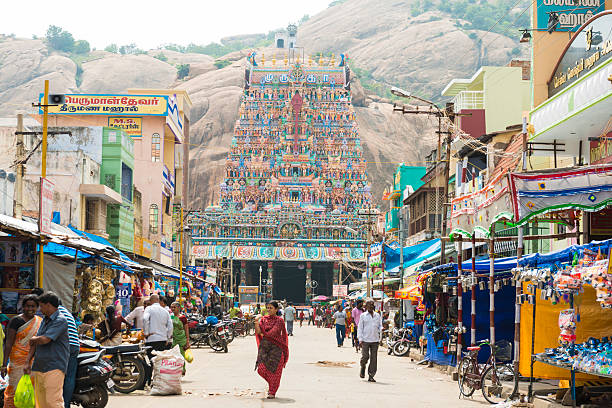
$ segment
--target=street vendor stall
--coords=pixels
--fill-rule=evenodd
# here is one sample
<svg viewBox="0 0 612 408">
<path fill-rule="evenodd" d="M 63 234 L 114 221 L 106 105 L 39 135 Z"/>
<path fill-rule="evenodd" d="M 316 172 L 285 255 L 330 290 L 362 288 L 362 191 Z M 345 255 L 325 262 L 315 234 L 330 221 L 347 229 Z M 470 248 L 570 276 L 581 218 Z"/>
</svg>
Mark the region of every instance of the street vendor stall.
<svg viewBox="0 0 612 408">
<path fill-rule="evenodd" d="M 521 345 L 520 372 L 531 377 L 566 380 L 570 380 L 572 402 L 576 402 L 575 386 L 577 380 L 593 379 L 599 377 L 612 377 L 612 344 L 609 339 L 612 334 L 612 269 L 610 262 L 610 251 L 612 240 L 571 247 L 570 250 L 544 257 L 534 256 L 522 263 L 522 267 L 514 269 L 514 278 L 522 284 L 523 293 L 519 296 L 525 310 L 521 317 Z M 545 264 L 547 257 L 551 262 Z"/>
</svg>

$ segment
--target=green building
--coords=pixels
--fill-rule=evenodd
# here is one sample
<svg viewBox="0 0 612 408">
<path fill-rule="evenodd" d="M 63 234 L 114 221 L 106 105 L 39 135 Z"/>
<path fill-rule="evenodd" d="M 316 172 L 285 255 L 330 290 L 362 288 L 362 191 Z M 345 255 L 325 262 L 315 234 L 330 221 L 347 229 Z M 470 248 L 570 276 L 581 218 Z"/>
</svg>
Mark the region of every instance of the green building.
<svg viewBox="0 0 612 408">
<path fill-rule="evenodd" d="M 100 173 L 101 182 L 122 195 L 122 204 L 108 204 L 107 209 L 107 223 L 106 230 L 109 236 L 109 241 L 120 250 L 132 252 L 134 248 L 134 216 L 133 193 L 134 159 L 134 143 L 131 137 L 122 130 L 116 128 L 104 127 L 103 131 L 102 152 L 102 161 Z"/>
<path fill-rule="evenodd" d="M 420 166 L 408 166 L 402 163 L 398 167 L 395 172 L 393 178 L 393 183 L 386 190 L 382 199 L 390 201 L 390 206 L 389 210 L 386 214 L 386 218 L 385 229 L 387 233 L 399 230 L 399 214 L 403 205 L 404 192 L 408 186 L 412 187 L 413 191 L 417 189 L 424 184 L 421 178 L 426 174 L 426 167 Z M 404 225 L 408 225 L 406 217 L 404 219 Z"/>
</svg>

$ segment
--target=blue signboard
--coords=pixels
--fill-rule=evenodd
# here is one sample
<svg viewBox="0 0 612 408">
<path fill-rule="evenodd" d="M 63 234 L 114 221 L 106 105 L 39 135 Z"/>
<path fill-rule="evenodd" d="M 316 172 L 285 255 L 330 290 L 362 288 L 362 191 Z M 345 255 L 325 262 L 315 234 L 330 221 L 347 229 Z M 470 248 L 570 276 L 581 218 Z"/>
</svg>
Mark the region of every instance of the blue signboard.
<svg viewBox="0 0 612 408">
<path fill-rule="evenodd" d="M 559 23 L 556 28 L 556 31 L 567 31 L 574 32 L 587 21 L 592 17 L 605 9 L 605 0 L 577 0 L 575 5 L 575 0 L 537 0 L 537 30 L 546 30 L 548 26 L 549 16 L 549 12 L 557 12 L 559 19 Z"/>
</svg>

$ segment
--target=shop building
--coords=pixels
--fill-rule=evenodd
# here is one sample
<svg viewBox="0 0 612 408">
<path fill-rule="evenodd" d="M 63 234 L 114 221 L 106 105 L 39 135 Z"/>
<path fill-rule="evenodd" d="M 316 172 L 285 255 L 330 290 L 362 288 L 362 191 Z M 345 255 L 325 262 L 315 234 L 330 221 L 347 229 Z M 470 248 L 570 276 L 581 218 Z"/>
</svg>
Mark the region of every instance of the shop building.
<svg viewBox="0 0 612 408">
<path fill-rule="evenodd" d="M 65 126 L 103 126 L 123 129 L 134 141 L 133 155 L 132 184 L 139 194 L 137 198 L 141 203 L 142 225 L 142 236 L 133 235 L 133 241 L 138 247 L 132 251 L 138 252 L 142 241 L 144 246 L 147 241 L 151 243 L 151 259 L 170 266 L 173 264 L 173 234 L 174 230 L 172 216 L 173 204 L 181 204 L 187 188 L 187 176 L 189 125 L 189 112 L 192 104 L 185 90 L 129 89 L 126 95 L 94 95 L 88 94 L 66 95 L 66 104 L 50 108 L 49 127 L 53 128 Z M 127 221 L 127 214 L 134 209 L 118 213 L 119 217 Z M 117 227 L 113 227 L 114 234 L 118 237 L 123 233 L 117 233 Z M 117 191 L 121 191 L 121 186 L 116 184 Z M 123 242 L 128 243 L 124 236 Z"/>
<path fill-rule="evenodd" d="M 414 166 L 408 166 L 402 163 L 397 168 L 393 176 L 393 182 L 385 191 L 383 195 L 383 200 L 389 201 L 389 210 L 385 215 L 385 231 L 387 234 L 392 233 L 396 234 L 400 228 L 400 215 L 402 218 L 403 229 L 405 228 L 407 220 L 406 213 L 403 208 L 404 207 L 403 200 L 404 194 L 410 194 L 420 187 L 423 183 L 421 179 L 425 174 L 426 167 Z"/>
</svg>

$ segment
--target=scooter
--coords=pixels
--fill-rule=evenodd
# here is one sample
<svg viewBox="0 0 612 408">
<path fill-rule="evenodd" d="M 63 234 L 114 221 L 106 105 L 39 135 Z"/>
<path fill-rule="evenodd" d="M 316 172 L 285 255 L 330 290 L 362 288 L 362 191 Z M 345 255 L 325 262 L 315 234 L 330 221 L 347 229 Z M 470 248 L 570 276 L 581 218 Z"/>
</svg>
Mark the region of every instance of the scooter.
<svg viewBox="0 0 612 408">
<path fill-rule="evenodd" d="M 104 408 L 108 402 L 108 392 L 113 390 L 115 384 L 111 378 L 114 370 L 113 366 L 102 358 L 104 351 L 82 353 L 78 355 L 78 364 L 76 378 L 75 387 L 72 397 L 71 404 L 76 405 L 80 405 L 84 408 Z"/>
</svg>

